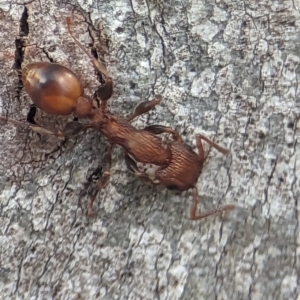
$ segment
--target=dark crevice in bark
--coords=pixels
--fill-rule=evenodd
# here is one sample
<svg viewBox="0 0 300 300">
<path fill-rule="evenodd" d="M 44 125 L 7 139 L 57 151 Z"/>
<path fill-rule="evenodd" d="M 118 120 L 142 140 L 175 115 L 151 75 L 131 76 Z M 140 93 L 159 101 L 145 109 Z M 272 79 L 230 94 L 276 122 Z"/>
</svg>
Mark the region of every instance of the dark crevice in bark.
<svg viewBox="0 0 300 300">
<path fill-rule="evenodd" d="M 96 47 L 94 46 L 95 42 L 95 39 L 91 31 L 96 29 L 91 29 L 89 25 L 87 29 L 87 30 L 90 37 L 92 41 L 93 42 L 89 43 L 90 51 L 93 57 L 97 60 L 99 60 L 99 56 Z M 95 74 L 97 79 L 100 84 L 100 87 L 104 85 L 105 84 L 105 80 L 100 72 L 95 70 Z M 98 89 L 94 92 L 93 98 L 97 103 L 98 107 L 100 107 L 100 100 L 98 97 Z M 88 19 L 88 21 L 86 17 L 85 20 L 87 24 L 92 24 L 92 22 L 89 14 Z M 101 63 L 101 60 L 100 61 Z"/>
<path fill-rule="evenodd" d="M 20 96 L 22 88 L 23 88 L 22 75 L 21 73 L 22 65 L 24 54 L 25 43 L 23 37 L 28 35 L 29 33 L 28 18 L 28 11 L 26 7 L 24 5 L 24 9 L 20 19 L 19 31 L 19 35 L 20 36 L 15 39 L 15 56 L 14 69 L 16 69 L 18 73 L 18 81 L 16 89 L 16 93 L 15 98 L 19 99 L 20 101 Z"/>
<path fill-rule="evenodd" d="M 28 17 L 28 11 L 25 5 L 24 8 L 20 21 L 20 36 L 28 36 L 29 32 Z"/>
<path fill-rule="evenodd" d="M 45 54 L 47 58 L 51 63 L 55 63 L 54 59 L 50 56 L 48 52 L 43 48 L 42 49 L 43 53 Z"/>
<path fill-rule="evenodd" d="M 89 44 L 91 54 L 96 60 L 100 60 L 99 59 L 98 53 L 94 45 L 95 41 L 95 39 L 93 35 L 92 34 L 90 27 L 88 27 L 87 30 L 90 37 L 92 41 L 93 42 Z M 105 84 L 105 81 L 103 77 L 100 73 L 96 71 L 96 77 L 98 81 L 99 81 L 101 85 Z M 91 20 L 86 20 L 86 21 L 89 25 L 89 22 L 87 22 Z"/>
</svg>

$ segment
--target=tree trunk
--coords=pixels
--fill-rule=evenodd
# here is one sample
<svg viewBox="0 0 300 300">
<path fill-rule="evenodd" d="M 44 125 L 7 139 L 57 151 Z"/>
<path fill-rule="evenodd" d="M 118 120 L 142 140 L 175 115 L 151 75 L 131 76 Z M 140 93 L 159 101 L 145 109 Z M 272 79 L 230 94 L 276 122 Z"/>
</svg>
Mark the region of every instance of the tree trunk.
<svg viewBox="0 0 300 300">
<path fill-rule="evenodd" d="M 10 1 L 0 3 L 1 44 L 0 48 L 1 72 L 0 116 L 25 122 L 20 127 L 1 120 L 0 182 L 1 224 L 0 290 L 2 299 L 284 299 L 298 299 L 299 252 L 299 146 L 296 141 L 299 134 L 299 93 L 298 83 L 300 55 L 299 17 L 300 1 L 271 2 L 265 1 L 217 1 L 213 3 L 195 0 L 179 1 L 140 0 L 88 1 L 68 1 L 42 0 L 20 5 Z M 194 223 L 189 218 L 189 209 L 192 199 L 191 191 L 177 194 L 160 187 L 147 187 L 126 169 L 120 147 L 114 150 L 112 173 L 109 183 L 97 197 L 95 218 L 86 218 L 86 208 L 95 184 L 91 174 L 100 166 L 107 147 L 107 140 L 96 131 L 88 131 L 64 140 L 32 132 L 26 124 L 26 115 L 32 102 L 22 87 L 20 71 L 29 61 L 51 61 L 70 67 L 82 80 L 86 95 L 92 97 L 100 83 L 87 56 L 74 43 L 66 29 L 65 17 L 71 17 L 71 26 L 75 35 L 89 52 L 97 53 L 114 80 L 114 96 L 109 100 L 110 111 L 123 116 L 129 115 L 139 102 L 152 99 L 155 94 L 163 95 L 162 103 L 149 113 L 138 118 L 133 124 L 139 129 L 152 124 L 168 125 L 180 132 L 185 142 L 195 147 L 195 133 L 202 133 L 231 150 L 231 156 L 225 157 L 211 148 L 197 186 L 202 203 L 202 211 L 234 202 L 236 210 L 221 217 L 211 217 Z M 73 116 L 57 117 L 38 111 L 36 122 L 50 129 L 63 127 Z"/>
</svg>

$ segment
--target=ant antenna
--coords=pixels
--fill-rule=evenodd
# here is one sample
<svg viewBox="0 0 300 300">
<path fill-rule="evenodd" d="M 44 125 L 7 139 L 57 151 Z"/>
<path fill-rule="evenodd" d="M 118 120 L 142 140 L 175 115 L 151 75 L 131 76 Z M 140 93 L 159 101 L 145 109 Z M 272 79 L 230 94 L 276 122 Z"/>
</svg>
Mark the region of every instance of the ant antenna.
<svg viewBox="0 0 300 300">
<path fill-rule="evenodd" d="M 104 66 L 89 53 L 75 37 L 72 32 L 70 22 L 71 24 L 71 18 L 69 17 L 66 18 L 67 28 L 69 33 L 72 38 L 78 47 L 89 57 L 91 62 L 95 68 L 97 70 L 108 78 L 112 77 L 108 75 L 108 73 Z"/>
</svg>

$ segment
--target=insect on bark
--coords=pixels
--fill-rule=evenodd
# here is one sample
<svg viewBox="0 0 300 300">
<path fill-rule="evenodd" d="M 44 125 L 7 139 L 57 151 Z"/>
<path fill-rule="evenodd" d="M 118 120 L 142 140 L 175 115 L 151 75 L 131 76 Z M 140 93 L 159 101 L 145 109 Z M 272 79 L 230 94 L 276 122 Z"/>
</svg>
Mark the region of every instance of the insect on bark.
<svg viewBox="0 0 300 300">
<path fill-rule="evenodd" d="M 196 185 L 205 161 L 205 156 L 202 144 L 203 140 L 224 155 L 230 155 L 230 150 L 222 147 L 201 134 L 195 135 L 198 154 L 194 152 L 188 144 L 184 143 L 179 133 L 169 127 L 158 125 L 153 125 L 140 129 L 133 127 L 130 122 L 139 116 L 152 110 L 163 98 L 159 95 L 155 96 L 153 100 L 140 103 L 135 109 L 133 113 L 127 117 L 119 116 L 110 112 L 107 107 L 107 103 L 113 92 L 113 81 L 106 68 L 89 53 L 79 42 L 73 34 L 70 27 L 70 18 L 66 18 L 68 31 L 74 42 L 89 58 L 96 71 L 105 77 L 105 83 L 98 88 L 97 97 L 101 100 L 100 107 L 96 107 L 91 99 L 84 96 L 84 89 L 78 76 L 71 70 L 59 64 L 47 62 L 36 62 L 26 65 L 22 70 L 22 78 L 25 90 L 34 103 L 29 112 L 27 118 L 28 123 L 2 117 L 0 119 L 9 121 L 19 126 L 28 126 L 37 133 L 49 134 L 61 137 L 77 134 L 82 130 L 91 129 L 98 131 L 106 137 L 109 143 L 109 148 L 102 161 L 102 175 L 99 179 L 96 190 L 92 197 L 88 207 L 88 215 L 93 216 L 93 206 L 98 193 L 109 181 L 113 149 L 117 145 L 122 147 L 126 164 L 129 170 L 144 182 L 148 184 L 162 184 L 168 189 L 181 192 L 192 188 L 193 194 L 193 200 L 190 210 L 190 219 L 199 220 L 217 214 L 235 209 L 235 205 L 227 205 L 202 213 L 198 213 L 197 205 L 199 201 Z M 65 115 L 72 114 L 78 119 L 87 118 L 90 122 L 84 125 L 77 121 L 68 122 L 64 128 L 52 130 L 36 124 L 34 119 L 36 106 L 47 113 L 55 115 Z M 158 166 L 154 180 L 138 168 L 137 163 L 152 164 Z M 166 132 L 172 136 L 172 140 L 165 145 L 159 135 Z"/>
</svg>

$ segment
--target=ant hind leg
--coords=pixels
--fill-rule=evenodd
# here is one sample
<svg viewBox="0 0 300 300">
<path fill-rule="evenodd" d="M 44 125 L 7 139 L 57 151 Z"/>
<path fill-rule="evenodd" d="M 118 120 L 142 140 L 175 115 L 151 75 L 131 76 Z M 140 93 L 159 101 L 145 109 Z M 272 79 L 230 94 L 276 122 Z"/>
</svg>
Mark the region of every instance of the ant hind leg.
<svg viewBox="0 0 300 300">
<path fill-rule="evenodd" d="M 0 116 L 0 120 L 10 123 L 23 128 L 29 128 L 34 132 L 38 134 L 44 134 L 53 135 L 58 137 L 62 137 L 64 136 L 62 132 L 58 130 L 59 131 L 52 131 L 42 126 L 37 125 L 32 123 L 21 121 L 16 120 L 9 118 Z"/>
<path fill-rule="evenodd" d="M 220 214 L 224 212 L 234 210 L 236 206 L 232 205 L 228 205 L 222 206 L 218 208 L 214 209 L 204 213 L 198 214 L 197 212 L 197 208 L 199 200 L 199 197 L 198 192 L 196 187 L 194 187 L 193 190 L 193 202 L 190 209 L 190 219 L 195 221 L 206 218 L 207 217 L 213 215 Z"/>
<path fill-rule="evenodd" d="M 203 135 L 201 134 L 197 134 L 196 137 L 196 141 L 197 147 L 199 151 L 203 152 L 202 144 L 201 140 L 203 140 L 209 144 L 209 145 L 217 150 L 223 154 L 227 156 L 230 154 L 230 150 L 221 146 L 214 142 L 209 139 Z"/>
</svg>

